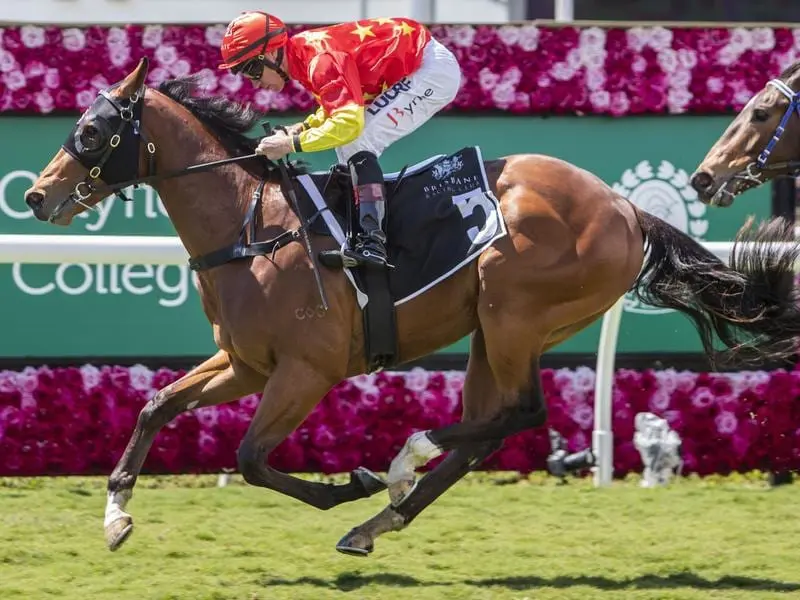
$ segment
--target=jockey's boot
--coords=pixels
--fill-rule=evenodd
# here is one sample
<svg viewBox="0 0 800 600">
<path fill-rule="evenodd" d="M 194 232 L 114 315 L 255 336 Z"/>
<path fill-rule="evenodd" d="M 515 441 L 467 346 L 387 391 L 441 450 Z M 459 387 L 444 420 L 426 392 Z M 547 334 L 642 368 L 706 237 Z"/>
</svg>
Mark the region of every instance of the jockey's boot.
<svg viewBox="0 0 800 600">
<path fill-rule="evenodd" d="M 384 268 L 394 268 L 389 264 L 385 245 L 387 238 L 383 228 L 386 214 L 386 195 L 382 171 L 375 154 L 367 151 L 360 151 L 347 160 L 353 182 L 354 204 L 358 211 L 358 218 L 361 231 L 355 237 L 355 242 L 352 248 L 345 248 L 343 252 L 345 257 L 354 260 L 359 264 L 376 266 Z"/>
</svg>

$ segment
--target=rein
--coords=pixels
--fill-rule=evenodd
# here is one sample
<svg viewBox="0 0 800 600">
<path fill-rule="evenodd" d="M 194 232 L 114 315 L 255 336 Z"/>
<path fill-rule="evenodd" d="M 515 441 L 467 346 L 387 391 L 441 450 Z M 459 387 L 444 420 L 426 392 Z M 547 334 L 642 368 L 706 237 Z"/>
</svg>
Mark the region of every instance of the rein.
<svg viewBox="0 0 800 600">
<path fill-rule="evenodd" d="M 98 149 L 89 149 L 81 140 L 80 119 L 73 133 L 61 147 L 89 170 L 88 174 L 56 208 L 50 218 L 52 222 L 69 206 L 78 204 L 91 209 L 84 201 L 100 191 L 105 195 L 114 193 L 124 201 L 133 201 L 123 193 L 124 188 L 205 172 L 220 166 L 256 159 L 273 162 L 257 153 L 206 162 L 160 173 L 155 172 L 155 145 L 147 139 L 140 124 L 146 87 L 144 85 L 127 99 L 117 100 L 104 90 L 82 118 L 92 119 L 96 127 L 110 131 L 109 118 L 119 118 L 119 123 L 114 134 Z M 281 177 L 280 187 L 290 203 L 300 222 L 298 229 L 285 231 L 276 237 L 262 242 L 255 242 L 257 209 L 260 205 L 266 181 L 262 179 L 252 195 L 237 242 L 205 255 L 189 259 L 189 267 L 195 271 L 206 270 L 240 258 L 269 254 L 293 241 L 302 241 L 311 264 L 324 310 L 328 310 L 329 306 L 306 227 L 307 223 L 301 212 L 290 174 L 284 160 L 279 160 L 277 164 Z M 109 162 L 122 143 L 127 150 L 136 151 L 136 165 L 131 173 L 138 171 L 138 159 L 141 141 L 145 142 L 149 156 L 147 175 L 126 178 L 128 168 Z M 124 173 L 121 181 L 96 185 L 107 163 L 113 167 L 108 170 Z M 112 106 L 117 115 L 103 115 L 109 112 L 107 105 L 97 103 L 102 99 Z M 267 135 L 271 135 L 273 130 L 266 122 L 263 126 Z M 126 134 L 130 127 L 136 141 L 135 145 Z M 250 242 L 247 241 L 248 224 Z"/>
</svg>

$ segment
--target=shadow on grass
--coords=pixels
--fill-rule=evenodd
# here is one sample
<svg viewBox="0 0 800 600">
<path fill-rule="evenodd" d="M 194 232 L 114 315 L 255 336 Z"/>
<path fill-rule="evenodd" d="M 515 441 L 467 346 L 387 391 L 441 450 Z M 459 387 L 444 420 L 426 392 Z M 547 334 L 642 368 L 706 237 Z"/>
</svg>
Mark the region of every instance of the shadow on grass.
<svg viewBox="0 0 800 600">
<path fill-rule="evenodd" d="M 311 577 L 290 579 L 263 577 L 258 579 L 257 584 L 265 586 L 308 586 L 349 591 L 371 586 L 410 587 L 447 587 L 455 585 L 466 585 L 476 587 L 498 587 L 519 591 L 540 588 L 566 588 L 586 586 L 602 590 L 669 589 L 688 588 L 710 590 L 743 590 L 777 592 L 789 592 L 800 591 L 800 583 L 784 582 L 767 579 L 733 576 L 726 576 L 716 580 L 707 579 L 690 572 L 666 575 L 645 575 L 633 578 L 617 580 L 599 576 L 564 576 L 549 578 L 531 576 L 454 580 L 422 580 L 406 575 L 387 573 L 364 575 L 353 573 L 342 573 L 330 580 Z"/>
</svg>

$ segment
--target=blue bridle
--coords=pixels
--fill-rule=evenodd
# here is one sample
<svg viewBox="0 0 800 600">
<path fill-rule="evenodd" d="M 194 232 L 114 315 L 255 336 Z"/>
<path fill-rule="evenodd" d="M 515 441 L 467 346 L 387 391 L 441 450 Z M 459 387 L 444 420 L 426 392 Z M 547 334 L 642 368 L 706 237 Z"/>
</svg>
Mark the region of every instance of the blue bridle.
<svg viewBox="0 0 800 600">
<path fill-rule="evenodd" d="M 791 115 L 796 112 L 800 117 L 800 92 L 794 92 L 784 81 L 777 79 L 772 79 L 766 84 L 775 88 L 791 101 L 790 102 L 782 118 L 771 139 L 759 156 L 756 162 L 758 168 L 763 170 L 771 153 L 780 139 Z M 770 169 L 781 168 L 797 163 L 783 163 L 780 165 L 775 165 Z M 800 167 L 800 163 L 795 166 Z"/>
</svg>

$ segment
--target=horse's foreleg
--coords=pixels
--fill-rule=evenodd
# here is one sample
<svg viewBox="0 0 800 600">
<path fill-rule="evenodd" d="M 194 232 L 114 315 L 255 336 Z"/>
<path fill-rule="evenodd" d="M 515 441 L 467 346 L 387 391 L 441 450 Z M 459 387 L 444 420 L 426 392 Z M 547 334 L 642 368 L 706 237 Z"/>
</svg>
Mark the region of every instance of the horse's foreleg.
<svg viewBox="0 0 800 600">
<path fill-rule="evenodd" d="M 377 475 L 362 467 L 352 472 L 348 483 L 339 485 L 311 482 L 279 472 L 267 464 L 267 456 L 293 431 L 299 426 L 332 386 L 330 379 L 323 376 L 309 364 L 301 360 L 289 358 L 279 362 L 275 371 L 265 386 L 262 399 L 238 450 L 238 467 L 245 481 L 252 485 L 268 488 L 296 499 L 322 510 L 327 510 L 339 504 L 367 497 L 386 489 L 386 485 Z"/>
<path fill-rule="evenodd" d="M 133 433 L 123 454 L 108 480 L 108 495 L 104 524 L 106 539 L 109 549 L 114 551 L 129 537 L 133 527 L 132 517 L 124 510 L 131 497 L 134 486 L 150 448 L 159 430 L 181 413 L 194 408 L 219 404 L 235 400 L 258 390 L 264 385 L 265 377 L 254 373 L 250 376 L 237 376 L 231 366 L 227 353 L 221 351 L 168 386 L 158 391 L 140 412 Z"/>
</svg>

